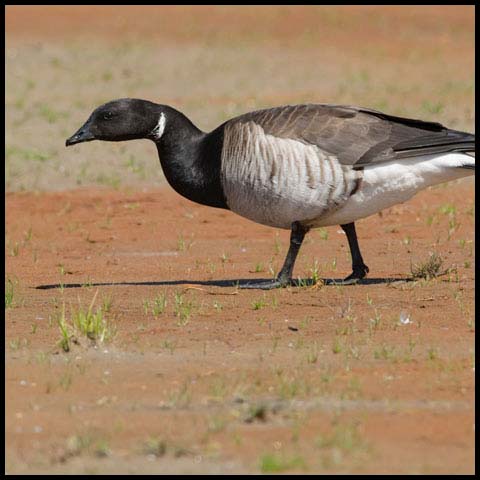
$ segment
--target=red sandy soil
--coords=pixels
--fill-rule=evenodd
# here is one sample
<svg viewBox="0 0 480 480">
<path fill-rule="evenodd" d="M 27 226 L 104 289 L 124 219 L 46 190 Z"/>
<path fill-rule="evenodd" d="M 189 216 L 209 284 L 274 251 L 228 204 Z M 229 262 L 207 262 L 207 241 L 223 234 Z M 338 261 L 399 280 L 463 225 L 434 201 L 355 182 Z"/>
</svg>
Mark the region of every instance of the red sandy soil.
<svg viewBox="0 0 480 480">
<path fill-rule="evenodd" d="M 361 40 L 362 44 L 391 51 L 410 45 L 413 49 L 421 42 L 430 42 L 436 37 L 434 48 L 438 48 L 438 36 L 443 48 L 447 47 L 458 54 L 459 41 L 464 41 L 463 33 L 471 30 L 474 20 L 474 6 L 308 6 L 247 6 L 243 7 L 219 6 L 125 6 L 115 10 L 108 6 L 77 6 L 7 6 L 5 24 L 7 37 L 31 39 L 36 41 L 81 38 L 91 41 L 97 37 L 117 41 L 135 38 L 141 39 L 156 38 L 166 42 L 190 41 L 195 37 L 207 42 L 256 41 L 262 38 L 286 45 L 303 37 L 307 45 L 314 39 L 340 47 L 351 48 L 353 39 Z M 394 32 L 395 42 L 390 41 Z M 449 40 L 453 35 L 457 42 Z"/>
<path fill-rule="evenodd" d="M 6 199 L 7 260 L 6 275 L 15 282 L 14 307 L 6 309 L 6 402 L 7 468 L 10 472 L 153 471 L 257 471 L 261 455 L 269 452 L 300 456 L 305 462 L 289 468 L 300 471 L 412 472 L 473 473 L 474 380 L 473 361 L 474 324 L 473 183 L 468 181 L 424 191 L 413 200 L 357 223 L 362 252 L 371 271 L 369 284 L 346 287 L 331 286 L 295 287 L 267 292 L 243 290 L 231 285 L 238 280 L 270 277 L 268 262 L 278 271 L 287 248 L 288 233 L 256 225 L 229 212 L 192 204 L 169 189 L 141 192 L 90 189 L 57 193 L 10 193 Z M 60 335 L 56 320 L 65 302 L 68 317 L 71 306 L 88 305 L 98 290 L 97 305 L 110 296 L 113 305 L 107 316 L 118 329 L 112 342 L 93 348 L 84 343 L 65 354 L 58 346 Z M 311 231 L 296 265 L 297 276 L 308 277 L 316 258 L 322 278 L 341 278 L 351 271 L 345 237 L 338 228 L 328 228 L 328 240 Z M 354 452 L 318 447 L 318 436 L 335 428 L 335 423 L 355 425 L 362 440 Z M 430 281 L 390 282 L 409 278 L 411 262 L 427 260 L 430 251 L 440 253 L 451 272 Z M 72 439 L 87 434 L 107 441 L 109 452 L 105 458 L 71 447 Z M 142 444 L 155 435 L 166 439 L 167 453 L 146 464 Z M 271 410 L 264 421 L 246 422 L 245 408 L 263 401 Z M 144 301 L 166 292 L 167 309 L 157 317 L 144 310 Z M 191 315 L 183 319 L 175 314 L 175 293 L 193 304 Z M 412 321 L 407 325 L 399 323 L 402 310 Z M 255 272 L 261 262 L 265 271 Z"/>
</svg>

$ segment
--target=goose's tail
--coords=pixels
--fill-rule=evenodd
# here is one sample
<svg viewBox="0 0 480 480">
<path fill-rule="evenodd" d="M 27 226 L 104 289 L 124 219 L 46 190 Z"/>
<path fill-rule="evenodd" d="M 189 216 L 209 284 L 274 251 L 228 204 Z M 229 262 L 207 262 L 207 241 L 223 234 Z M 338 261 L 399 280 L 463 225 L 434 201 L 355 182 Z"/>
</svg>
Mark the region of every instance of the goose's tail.
<svg viewBox="0 0 480 480">
<path fill-rule="evenodd" d="M 413 138 L 409 138 L 396 144 L 393 148 L 396 158 L 420 157 L 426 155 L 437 155 L 450 154 L 457 158 L 465 158 L 465 165 L 456 162 L 451 166 L 473 169 L 475 165 L 475 135 L 470 133 L 449 129 L 438 125 L 440 131 L 436 132 L 429 132 Z"/>
<path fill-rule="evenodd" d="M 470 133 L 463 132 L 452 130 L 447 130 L 447 136 L 443 139 L 438 139 L 436 145 L 432 145 L 429 149 L 434 153 L 437 149 L 439 164 L 447 168 L 461 169 L 465 172 L 462 174 L 458 174 L 459 177 L 463 176 L 474 175 L 475 171 L 475 135 Z"/>
<path fill-rule="evenodd" d="M 457 171 L 457 173 L 452 173 L 453 176 L 459 177 L 473 175 L 475 174 L 475 156 L 469 153 L 456 151 L 442 154 L 432 157 L 432 162 L 438 167 L 445 169 L 448 176 L 448 170 L 452 169 Z"/>
<path fill-rule="evenodd" d="M 475 144 L 474 135 L 473 138 L 473 142 L 471 146 L 466 150 L 463 151 L 463 164 L 459 167 L 461 168 L 469 170 L 473 170 L 473 174 L 475 170 Z"/>
</svg>

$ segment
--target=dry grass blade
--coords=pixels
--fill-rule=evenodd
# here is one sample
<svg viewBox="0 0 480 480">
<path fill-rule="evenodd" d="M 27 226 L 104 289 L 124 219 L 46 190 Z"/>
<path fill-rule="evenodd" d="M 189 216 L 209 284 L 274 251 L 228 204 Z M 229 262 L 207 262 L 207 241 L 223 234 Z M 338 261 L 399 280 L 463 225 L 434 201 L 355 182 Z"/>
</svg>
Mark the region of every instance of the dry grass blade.
<svg viewBox="0 0 480 480">
<path fill-rule="evenodd" d="M 411 274 L 414 279 L 429 279 L 437 277 L 447 272 L 447 270 L 441 272 L 440 270 L 443 264 L 443 260 L 441 256 L 435 252 L 430 254 L 429 258 L 425 261 L 411 266 Z"/>
</svg>

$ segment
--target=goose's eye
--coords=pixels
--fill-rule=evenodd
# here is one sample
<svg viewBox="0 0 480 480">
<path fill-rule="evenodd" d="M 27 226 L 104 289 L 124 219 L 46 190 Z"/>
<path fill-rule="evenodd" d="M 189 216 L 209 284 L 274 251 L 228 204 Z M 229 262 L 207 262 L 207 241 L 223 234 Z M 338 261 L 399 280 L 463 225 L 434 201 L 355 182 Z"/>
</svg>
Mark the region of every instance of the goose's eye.
<svg viewBox="0 0 480 480">
<path fill-rule="evenodd" d="M 103 119 L 105 120 L 109 120 L 113 117 L 113 113 L 111 112 L 107 112 L 103 114 Z"/>
</svg>

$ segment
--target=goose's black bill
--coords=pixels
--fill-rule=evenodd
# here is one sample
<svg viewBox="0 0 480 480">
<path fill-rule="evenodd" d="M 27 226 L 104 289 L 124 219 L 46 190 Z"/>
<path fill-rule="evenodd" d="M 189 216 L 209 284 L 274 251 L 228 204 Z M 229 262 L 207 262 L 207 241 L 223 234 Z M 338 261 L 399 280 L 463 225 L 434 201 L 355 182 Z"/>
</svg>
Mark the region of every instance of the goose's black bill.
<svg viewBox="0 0 480 480">
<path fill-rule="evenodd" d="M 88 121 L 74 134 L 66 140 L 66 147 L 73 145 L 84 142 L 95 140 L 95 136 L 90 132 L 90 125 Z"/>
</svg>

